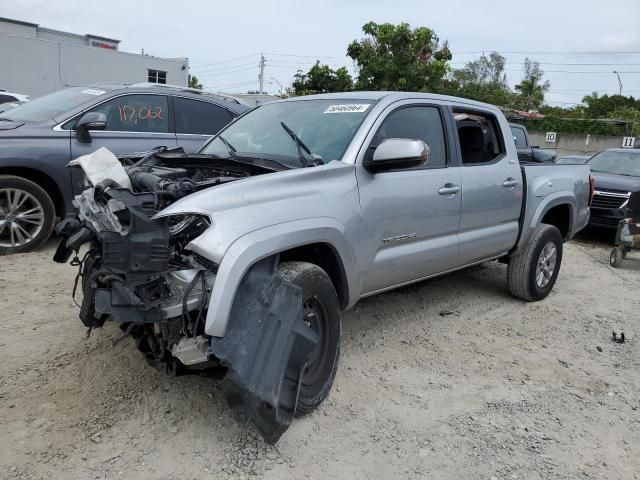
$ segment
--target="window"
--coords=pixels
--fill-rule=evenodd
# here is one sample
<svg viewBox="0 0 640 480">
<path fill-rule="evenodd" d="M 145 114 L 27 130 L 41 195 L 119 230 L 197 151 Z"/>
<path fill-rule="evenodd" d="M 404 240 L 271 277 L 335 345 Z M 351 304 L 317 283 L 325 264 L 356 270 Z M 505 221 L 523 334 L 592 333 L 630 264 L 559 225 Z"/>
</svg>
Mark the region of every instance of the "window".
<svg viewBox="0 0 640 480">
<path fill-rule="evenodd" d="M 176 128 L 176 133 L 211 135 L 216 133 L 229 122 L 233 118 L 229 111 L 219 106 L 210 103 L 178 97 L 174 97 L 174 101 Z"/>
<path fill-rule="evenodd" d="M 496 119 L 492 115 L 473 112 L 464 112 L 454 111 L 454 117 L 456 121 L 463 165 L 476 164 L 491 163 L 505 153 L 504 144 Z"/>
<path fill-rule="evenodd" d="M 90 110 L 92 112 L 104 113 L 107 119 L 106 131 L 120 131 L 165 133 L 169 132 L 169 114 L 167 97 L 162 95 L 141 95 L 126 95 L 114 98 Z"/>
<path fill-rule="evenodd" d="M 166 84 L 166 71 L 162 71 L 150 69 L 148 71 L 148 82 L 153 83 Z"/>
<path fill-rule="evenodd" d="M 446 166 L 446 153 L 445 138 L 441 115 L 437 107 L 422 106 L 401 107 L 387 116 L 372 140 L 368 154 L 373 154 L 373 150 L 385 139 L 394 138 L 404 138 L 424 141 L 430 148 L 429 160 L 425 168 L 441 168 Z"/>
<path fill-rule="evenodd" d="M 511 130 L 514 137 L 515 144 L 517 149 L 527 149 L 527 141 L 525 133 L 522 128 L 515 127 L 511 127 Z"/>
</svg>

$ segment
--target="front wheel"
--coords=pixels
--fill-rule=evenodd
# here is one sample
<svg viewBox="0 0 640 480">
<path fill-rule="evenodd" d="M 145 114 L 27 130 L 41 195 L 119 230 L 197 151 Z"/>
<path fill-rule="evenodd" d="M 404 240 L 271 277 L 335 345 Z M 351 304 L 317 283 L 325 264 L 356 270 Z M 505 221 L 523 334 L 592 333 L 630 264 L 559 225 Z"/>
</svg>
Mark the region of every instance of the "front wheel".
<svg viewBox="0 0 640 480">
<path fill-rule="evenodd" d="M 554 225 L 540 224 L 535 230 L 531 240 L 520 252 L 510 258 L 508 268 L 508 284 L 511 295 L 527 301 L 537 301 L 545 298 L 551 291 L 556 281 L 560 269 L 563 250 L 563 245 L 561 233 Z"/>
<path fill-rule="evenodd" d="M 35 250 L 47 241 L 54 227 L 56 213 L 52 200 L 45 190 L 32 181 L 16 176 L 2 176 L 0 178 L 0 255 L 26 252 Z"/>
<path fill-rule="evenodd" d="M 283 262 L 279 268 L 279 273 L 282 278 L 301 288 L 302 292 L 303 312 L 303 321 L 319 335 L 318 343 L 311 353 L 307 366 L 302 376 L 296 412 L 302 414 L 312 411 L 327 397 L 333 383 L 336 374 L 339 356 L 341 329 L 341 313 L 337 295 L 330 278 L 324 270 L 313 264 L 305 262 Z"/>
</svg>

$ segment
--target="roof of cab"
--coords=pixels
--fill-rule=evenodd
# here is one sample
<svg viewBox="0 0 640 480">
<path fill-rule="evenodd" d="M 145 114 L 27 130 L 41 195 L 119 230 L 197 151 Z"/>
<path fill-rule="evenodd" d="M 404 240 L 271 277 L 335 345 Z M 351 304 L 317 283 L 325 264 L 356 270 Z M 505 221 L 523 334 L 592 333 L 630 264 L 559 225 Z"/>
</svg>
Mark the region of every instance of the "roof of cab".
<svg viewBox="0 0 640 480">
<path fill-rule="evenodd" d="M 388 103 L 409 99 L 418 99 L 444 101 L 467 106 L 474 106 L 499 111 L 497 107 L 493 105 L 463 98 L 439 94 L 418 92 L 380 91 L 354 91 L 352 92 L 345 92 L 318 94 L 299 97 L 293 97 L 281 101 L 320 100 L 366 100 L 377 101 L 384 100 Z"/>
</svg>

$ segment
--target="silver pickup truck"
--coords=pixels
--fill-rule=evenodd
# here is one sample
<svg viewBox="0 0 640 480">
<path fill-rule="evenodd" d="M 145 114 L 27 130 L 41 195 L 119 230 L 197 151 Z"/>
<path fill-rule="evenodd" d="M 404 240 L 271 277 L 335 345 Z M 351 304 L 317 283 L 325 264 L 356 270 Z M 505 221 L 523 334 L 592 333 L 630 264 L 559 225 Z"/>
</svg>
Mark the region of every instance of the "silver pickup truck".
<svg viewBox="0 0 640 480">
<path fill-rule="evenodd" d="M 86 170 L 97 161 L 77 162 L 86 172 L 90 187 L 76 197 L 77 218 L 67 218 L 56 227 L 63 238 L 54 259 L 78 265 L 82 293 L 81 320 L 90 330 L 112 320 L 120 324 L 124 337 L 132 336 L 148 361 L 173 375 L 194 372 L 214 374 L 219 388 L 239 418 L 253 423 L 268 442 L 276 442 L 297 414 L 313 410 L 328 396 L 338 365 L 342 313 L 364 297 L 490 260 L 505 262 L 509 289 L 515 297 L 528 301 L 542 300 L 551 292 L 560 268 L 564 242 L 587 224 L 593 186 L 587 165 L 520 164 L 508 122 L 496 107 L 463 99 L 418 93 L 360 92 L 294 98 L 261 106 L 234 120 L 195 155 L 172 150 L 153 154 L 125 170 L 104 162 L 116 175 L 106 178 Z"/>
</svg>

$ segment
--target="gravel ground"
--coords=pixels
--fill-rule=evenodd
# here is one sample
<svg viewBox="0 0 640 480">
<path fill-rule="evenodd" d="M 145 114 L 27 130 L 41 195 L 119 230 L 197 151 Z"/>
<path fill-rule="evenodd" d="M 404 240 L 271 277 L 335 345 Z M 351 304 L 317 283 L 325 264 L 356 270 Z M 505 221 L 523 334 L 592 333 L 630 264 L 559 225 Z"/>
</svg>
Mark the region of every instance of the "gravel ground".
<svg viewBox="0 0 640 480">
<path fill-rule="evenodd" d="M 550 297 L 540 303 L 523 303 L 507 295 L 505 266 L 494 262 L 365 300 L 344 316 L 342 356 L 336 382 L 328 400 L 314 413 L 296 421 L 275 448 L 265 444 L 246 426 L 238 425 L 210 380 L 193 376 L 170 379 L 146 365 L 130 341 L 110 346 L 119 331 L 108 326 L 86 338 L 70 295 L 76 269 L 51 263 L 53 245 L 41 252 L 0 258 L 0 309 L 3 328 L 0 345 L 0 479 L 124 479 L 185 480 L 207 478 L 385 479 L 394 478 L 465 479 L 638 479 L 640 475 L 640 359 L 637 336 L 640 301 L 640 253 L 634 254 L 616 271 L 607 265 L 610 247 L 599 238 L 583 237 L 567 246 L 560 278 Z M 624 331 L 628 342 L 618 345 L 611 340 L 611 331 Z"/>
</svg>

